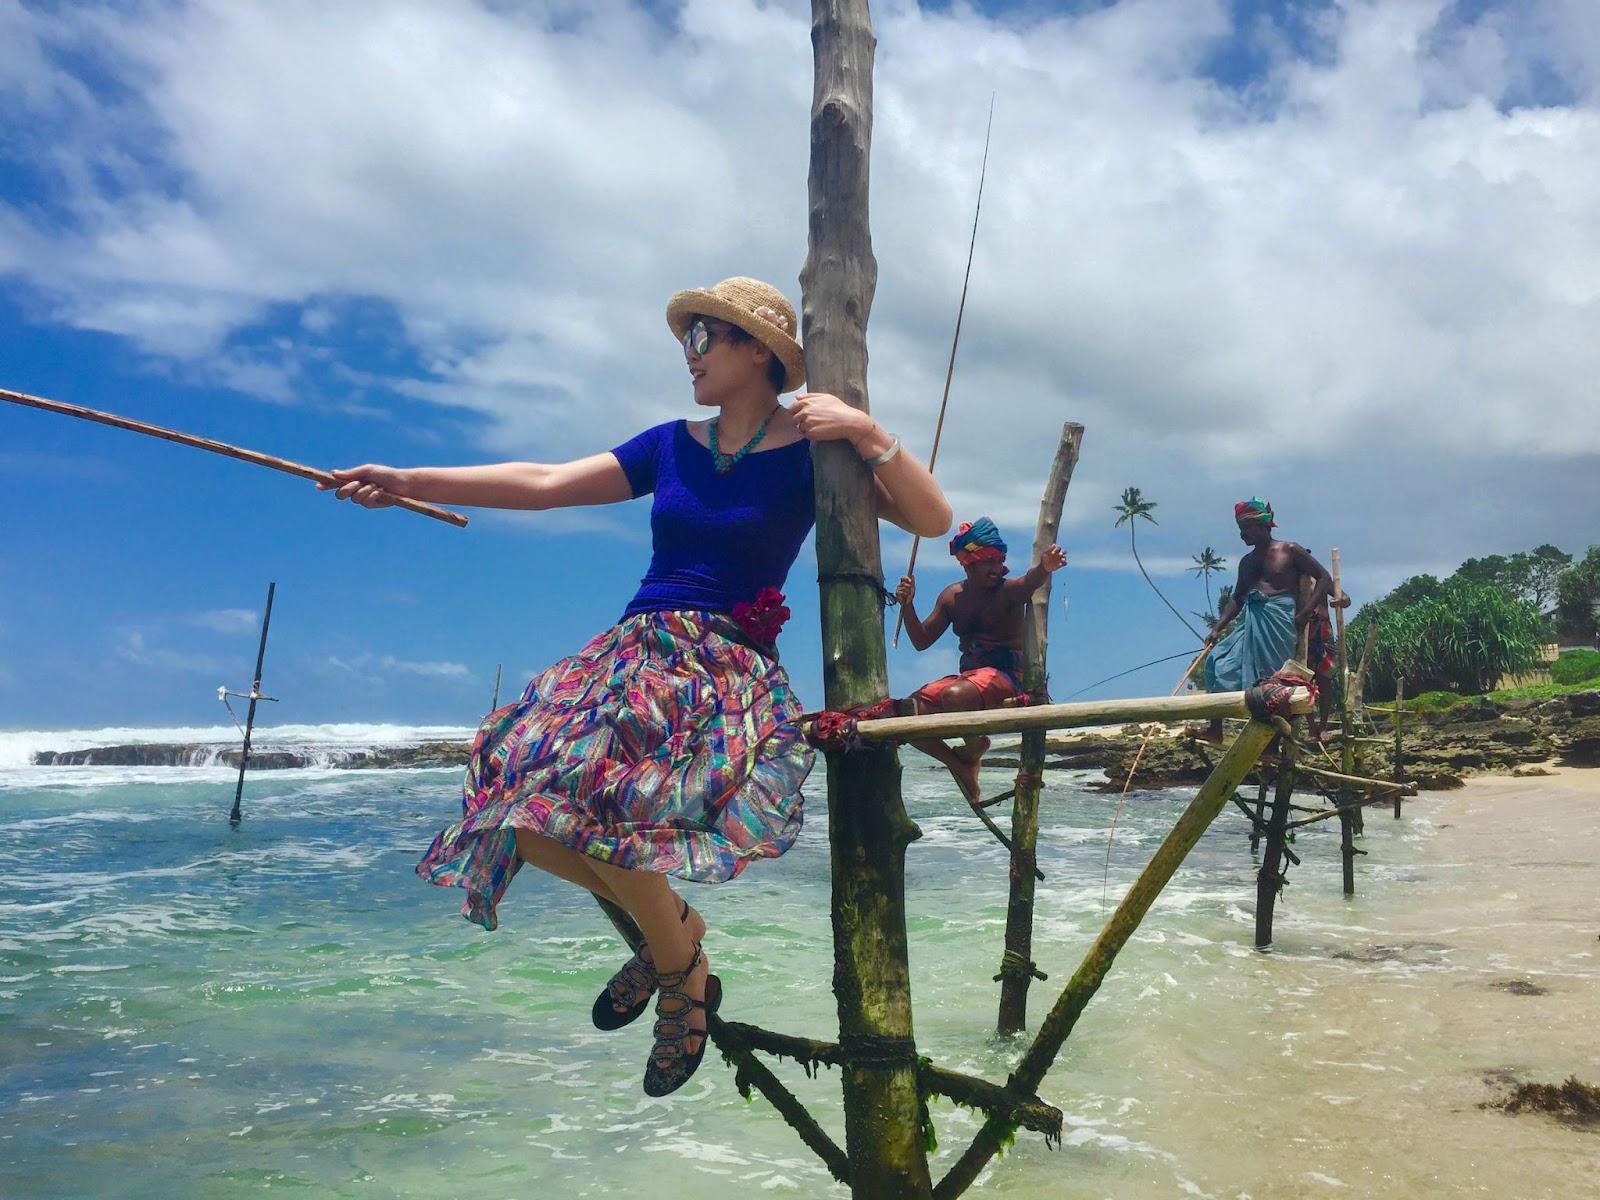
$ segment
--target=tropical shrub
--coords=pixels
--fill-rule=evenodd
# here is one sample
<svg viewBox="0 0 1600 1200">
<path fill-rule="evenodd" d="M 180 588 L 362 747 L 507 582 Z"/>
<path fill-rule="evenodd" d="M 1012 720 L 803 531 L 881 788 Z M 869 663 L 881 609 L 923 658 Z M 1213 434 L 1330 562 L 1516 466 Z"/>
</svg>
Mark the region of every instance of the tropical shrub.
<svg viewBox="0 0 1600 1200">
<path fill-rule="evenodd" d="M 1379 603 L 1364 605 L 1348 629 L 1349 644 L 1362 645 L 1370 621 L 1378 620 L 1378 630 L 1368 677 L 1367 694 L 1376 699 L 1392 698 L 1397 680 L 1403 678 L 1411 694 L 1437 690 L 1476 695 L 1492 690 L 1504 676 L 1531 671 L 1538 665 L 1543 632 L 1538 608 L 1529 601 L 1511 598 L 1498 586 L 1452 578 L 1435 588 L 1424 589 L 1424 596 L 1409 603 L 1395 603 L 1394 594 Z"/>
<path fill-rule="evenodd" d="M 1600 652 L 1587 649 L 1578 649 L 1565 651 L 1550 667 L 1551 681 L 1558 684 L 1574 684 L 1592 681 L 1600 683 Z"/>
<path fill-rule="evenodd" d="M 1562 572 L 1556 582 L 1557 599 L 1556 614 L 1558 625 L 1563 636 L 1587 642 L 1600 630 L 1600 546 L 1591 546 L 1582 560 Z"/>
</svg>

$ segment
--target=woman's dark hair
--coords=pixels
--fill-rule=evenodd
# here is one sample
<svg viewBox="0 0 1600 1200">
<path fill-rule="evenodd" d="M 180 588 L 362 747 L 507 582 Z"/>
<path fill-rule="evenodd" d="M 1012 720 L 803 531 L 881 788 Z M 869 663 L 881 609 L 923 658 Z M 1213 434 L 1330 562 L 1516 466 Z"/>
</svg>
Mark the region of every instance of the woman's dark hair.
<svg viewBox="0 0 1600 1200">
<path fill-rule="evenodd" d="M 781 393 L 786 379 L 786 367 L 777 353 L 768 347 L 770 355 L 767 370 L 767 377 L 775 392 Z M 754 336 L 741 327 L 725 321 L 728 326 L 730 340 L 737 342 L 755 341 Z"/>
</svg>

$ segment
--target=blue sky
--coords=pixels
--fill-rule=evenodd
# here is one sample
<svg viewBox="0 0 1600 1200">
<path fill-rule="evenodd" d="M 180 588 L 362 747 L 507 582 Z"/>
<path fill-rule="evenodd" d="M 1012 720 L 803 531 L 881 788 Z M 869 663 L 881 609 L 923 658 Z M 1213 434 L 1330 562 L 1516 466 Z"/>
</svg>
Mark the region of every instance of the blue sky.
<svg viewBox="0 0 1600 1200">
<path fill-rule="evenodd" d="M 1205 606 L 1187 560 L 1209 544 L 1234 561 L 1231 501 L 1256 492 L 1274 499 L 1286 534 L 1322 553 L 1341 545 L 1358 601 L 1414 573 L 1550 540 L 1575 553 L 1599 539 L 1596 303 L 1600 303 L 1600 15 L 1586 2 L 1145 3 L 880 5 L 872 226 L 881 279 L 870 331 L 873 410 L 914 448 L 927 451 L 958 293 L 988 97 L 996 94 L 994 148 L 940 474 L 963 518 L 987 512 L 1024 548 L 1061 421 L 1088 426 L 1063 537 L 1073 562 L 1058 579 L 1051 663 L 1057 695 L 1192 643 L 1135 572 L 1110 506 L 1130 483 L 1160 504 L 1138 536 L 1148 566 L 1185 612 Z M 497 6 L 422 2 L 45 4 L 0 0 L 0 386 L 98 407 L 317 465 L 562 459 L 616 444 L 647 424 L 691 413 L 682 364 L 660 315 L 669 292 L 742 272 L 768 277 L 799 299 L 810 75 L 807 6 L 796 2 Z M 614 619 L 647 563 L 646 505 L 536 517 L 477 513 L 465 532 L 403 513 L 349 511 L 289 477 L 60 417 L 0 405 L 0 727 L 216 722 L 216 686 L 246 684 L 267 580 L 279 583 L 267 675 L 276 721 L 473 722 L 487 706 L 498 663 L 510 688 Z M 784 656 L 804 701 L 821 701 L 814 567 L 807 552 L 792 574 Z M 890 661 L 897 693 L 954 663 L 952 644 L 917 657 L 905 643 Z M 1166 693 L 1182 661 L 1119 680 L 1102 694 Z M 953 577 L 943 553 L 923 553 L 925 593 Z M 892 582 L 909 547 L 891 533 L 884 558 Z"/>
</svg>

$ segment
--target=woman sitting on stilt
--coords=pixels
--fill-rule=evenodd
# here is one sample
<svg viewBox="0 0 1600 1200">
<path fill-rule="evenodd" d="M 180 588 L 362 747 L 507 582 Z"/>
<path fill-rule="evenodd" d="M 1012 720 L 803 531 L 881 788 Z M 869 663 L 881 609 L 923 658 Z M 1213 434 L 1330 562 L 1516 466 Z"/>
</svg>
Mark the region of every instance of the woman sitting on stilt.
<svg viewBox="0 0 1600 1200">
<path fill-rule="evenodd" d="M 675 421 L 654 427 L 606 453 L 559 465 L 512 463 L 473 467 L 397 469 L 373 464 L 338 472 L 338 496 L 376 509 L 401 497 L 447 504 L 538 510 L 617 502 L 652 493 L 653 562 L 619 623 L 532 680 L 520 700 L 487 716 L 474 743 L 464 791 L 463 820 L 441 832 L 417 867 L 424 879 L 468 889 L 462 914 L 491 930 L 503 890 L 524 861 L 578 885 L 628 911 L 646 939 L 597 999 L 591 1016 L 600 1029 L 618 1029 L 639 1017 L 657 991 L 655 1043 L 645 1070 L 645 1092 L 664 1096 L 686 1083 L 704 1054 L 706 1014 L 718 1007 L 722 990 L 701 946 L 707 928 L 699 913 L 672 890 L 666 876 L 713 884 L 733 879 L 754 859 L 779 857 L 793 843 L 802 822 L 802 785 L 813 759 L 794 719 L 801 713 L 772 644 L 786 611 L 779 590 L 815 518 L 809 441 L 848 440 L 875 471 L 879 515 L 923 537 L 940 537 L 950 525 L 950 508 L 928 471 L 866 414 L 825 393 L 806 393 L 784 408 L 777 397 L 802 385 L 805 367 L 793 308 L 777 289 L 753 279 L 738 278 L 671 297 L 666 320 L 683 345 L 696 403 L 718 411 L 709 421 Z"/>
</svg>

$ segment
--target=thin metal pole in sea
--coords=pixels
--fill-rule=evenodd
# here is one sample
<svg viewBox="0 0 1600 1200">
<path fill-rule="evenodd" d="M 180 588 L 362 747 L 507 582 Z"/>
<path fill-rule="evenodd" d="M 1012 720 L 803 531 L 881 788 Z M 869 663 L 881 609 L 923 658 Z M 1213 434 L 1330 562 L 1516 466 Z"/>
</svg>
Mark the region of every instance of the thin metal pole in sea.
<svg viewBox="0 0 1600 1200">
<path fill-rule="evenodd" d="M 224 687 L 218 689 L 219 698 L 233 715 L 227 699 L 232 696 L 250 700 L 245 723 L 241 729 L 243 742 L 235 794 L 229 817 L 230 824 L 237 827 L 242 819 L 241 808 L 242 794 L 250 753 L 253 728 L 258 701 L 264 700 L 276 702 L 276 698 L 263 695 L 261 689 L 264 659 L 270 625 L 276 584 L 269 582 L 252 685 L 248 694 L 232 691 Z M 238 722 L 234 716 L 236 727 Z"/>
</svg>

